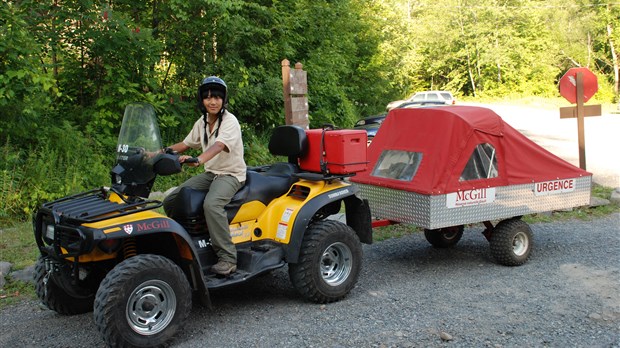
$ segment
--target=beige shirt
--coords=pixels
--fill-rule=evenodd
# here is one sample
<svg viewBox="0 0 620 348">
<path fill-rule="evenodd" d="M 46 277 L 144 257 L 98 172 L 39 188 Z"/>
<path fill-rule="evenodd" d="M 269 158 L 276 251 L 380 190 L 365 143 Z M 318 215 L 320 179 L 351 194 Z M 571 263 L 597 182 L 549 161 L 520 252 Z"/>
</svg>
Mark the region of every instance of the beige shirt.
<svg viewBox="0 0 620 348">
<path fill-rule="evenodd" d="M 205 171 L 211 172 L 217 175 L 231 175 L 237 178 L 241 182 L 246 181 L 246 171 L 247 167 L 244 158 L 244 152 L 241 129 L 237 119 L 232 113 L 225 111 L 219 130 L 217 138 L 215 135 L 215 129 L 217 129 L 219 121 L 214 124 L 213 133 L 207 126 L 208 139 L 203 139 L 205 134 L 205 122 L 202 116 L 196 121 L 191 131 L 183 141 L 184 144 L 193 149 L 200 149 L 204 152 L 217 141 L 222 143 L 227 147 L 228 153 L 224 150 L 204 164 Z"/>
</svg>

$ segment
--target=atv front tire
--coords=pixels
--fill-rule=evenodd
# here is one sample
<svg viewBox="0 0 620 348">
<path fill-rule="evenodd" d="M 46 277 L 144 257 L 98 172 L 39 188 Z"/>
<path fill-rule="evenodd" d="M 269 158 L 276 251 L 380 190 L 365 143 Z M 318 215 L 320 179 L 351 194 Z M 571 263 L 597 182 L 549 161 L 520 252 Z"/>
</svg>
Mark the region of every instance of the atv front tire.
<svg viewBox="0 0 620 348">
<path fill-rule="evenodd" d="M 46 271 L 45 261 L 45 257 L 40 256 L 36 262 L 33 275 L 35 286 L 35 291 L 38 297 L 46 307 L 62 315 L 72 315 L 86 313 L 93 310 L 94 294 L 81 297 L 72 296 L 56 283 L 54 273 Z"/>
<path fill-rule="evenodd" d="M 425 228 L 424 233 L 425 237 L 430 244 L 437 248 L 447 248 L 451 247 L 455 245 L 459 242 L 462 237 L 464 229 L 463 224 L 458 226 L 447 227 L 443 228 L 430 230 Z"/>
<path fill-rule="evenodd" d="M 337 301 L 345 297 L 356 284 L 361 267 L 362 257 L 362 248 L 358 237 L 352 228 L 340 222 L 329 220 L 322 220 L 311 225 L 306 232 L 301 247 L 298 263 L 289 264 L 289 275 L 292 283 L 297 290 L 304 298 L 317 303 L 327 303 Z"/>
<path fill-rule="evenodd" d="M 135 256 L 125 260 L 117 265 L 103 280 L 95 297 L 94 319 L 98 329 L 107 344 L 114 347 L 148 347 L 161 346 L 170 340 L 188 316 L 191 306 L 191 291 L 187 278 L 183 272 L 177 265 L 167 258 L 157 255 L 144 254 Z"/>
</svg>

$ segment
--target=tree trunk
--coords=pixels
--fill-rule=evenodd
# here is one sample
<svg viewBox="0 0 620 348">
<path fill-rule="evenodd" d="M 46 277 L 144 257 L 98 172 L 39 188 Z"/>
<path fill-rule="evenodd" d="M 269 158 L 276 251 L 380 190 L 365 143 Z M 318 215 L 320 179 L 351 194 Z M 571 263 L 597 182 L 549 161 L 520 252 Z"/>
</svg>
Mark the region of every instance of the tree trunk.
<svg viewBox="0 0 620 348">
<path fill-rule="evenodd" d="M 615 50 L 612 33 L 613 29 L 611 24 L 607 24 L 607 32 L 608 40 L 612 57 L 612 61 L 614 74 L 614 81 L 613 90 L 615 94 L 617 99 L 619 99 L 620 75 L 620 68 L 618 60 L 618 56 Z"/>
<path fill-rule="evenodd" d="M 501 64 L 499 60 L 499 58 L 498 56 L 496 60 L 497 74 L 497 80 L 498 84 L 501 84 L 502 82 L 501 68 Z M 495 50 L 498 51 L 498 48 L 499 44 L 496 36 L 495 41 Z"/>
</svg>

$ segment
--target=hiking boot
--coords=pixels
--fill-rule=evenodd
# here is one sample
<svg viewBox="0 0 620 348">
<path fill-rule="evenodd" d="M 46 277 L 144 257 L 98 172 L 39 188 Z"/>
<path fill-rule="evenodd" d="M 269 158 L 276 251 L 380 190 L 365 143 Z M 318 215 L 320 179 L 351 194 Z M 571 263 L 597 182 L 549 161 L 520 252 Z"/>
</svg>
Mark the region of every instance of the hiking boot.
<svg viewBox="0 0 620 348">
<path fill-rule="evenodd" d="M 221 275 L 228 275 L 236 271 L 237 267 L 236 264 L 229 262 L 220 260 L 214 265 L 210 269 L 213 273 Z"/>
</svg>

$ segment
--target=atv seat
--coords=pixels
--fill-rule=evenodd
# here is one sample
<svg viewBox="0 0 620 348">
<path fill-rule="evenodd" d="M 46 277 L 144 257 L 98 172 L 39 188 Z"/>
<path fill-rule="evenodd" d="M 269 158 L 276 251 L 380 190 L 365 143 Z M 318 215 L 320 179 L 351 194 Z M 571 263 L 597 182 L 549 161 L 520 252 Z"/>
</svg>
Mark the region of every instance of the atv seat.
<svg viewBox="0 0 620 348">
<path fill-rule="evenodd" d="M 233 197 L 230 203 L 226 205 L 226 209 L 229 221 L 231 222 L 241 206 L 246 202 L 257 201 L 261 202 L 266 206 L 274 199 L 288 192 L 292 184 L 298 180 L 294 174 L 299 173 L 299 167 L 290 163 L 275 163 L 263 172 L 259 172 L 248 170 L 246 174 L 246 180 L 245 184 Z"/>
<path fill-rule="evenodd" d="M 276 163 L 264 172 L 258 172 L 250 170 L 246 172 L 246 180 L 244 185 L 233 197 L 230 203 L 225 206 L 229 223 L 233 220 L 240 207 L 245 203 L 253 201 L 258 201 L 262 203 L 266 206 L 274 199 L 286 193 L 294 182 L 298 180 L 294 175 L 299 172 L 298 166 L 288 163 Z M 190 220 L 204 220 L 203 204 L 207 191 L 197 190 L 187 187 L 183 187 L 176 196 L 173 205 L 175 207 L 174 211 L 168 213 L 170 217 L 180 222 Z"/>
<path fill-rule="evenodd" d="M 233 221 L 241 206 L 247 202 L 258 201 L 266 206 L 274 199 L 288 192 L 292 184 L 300 179 L 295 175 L 299 173 L 298 157 L 304 154 L 307 149 L 307 140 L 305 131 L 297 126 L 280 126 L 275 129 L 270 140 L 269 147 L 270 152 L 275 155 L 288 157 L 289 162 L 280 162 L 261 167 L 260 171 L 254 170 L 247 170 L 245 184 L 233 197 L 230 203 L 225 206 L 229 223 Z M 173 203 L 174 211 L 168 213 L 170 217 L 185 225 L 190 224 L 196 224 L 195 232 L 199 232 L 204 222 L 203 202 L 207 192 L 184 187 L 180 190 Z M 192 227 L 189 232 L 194 232 Z"/>
</svg>

